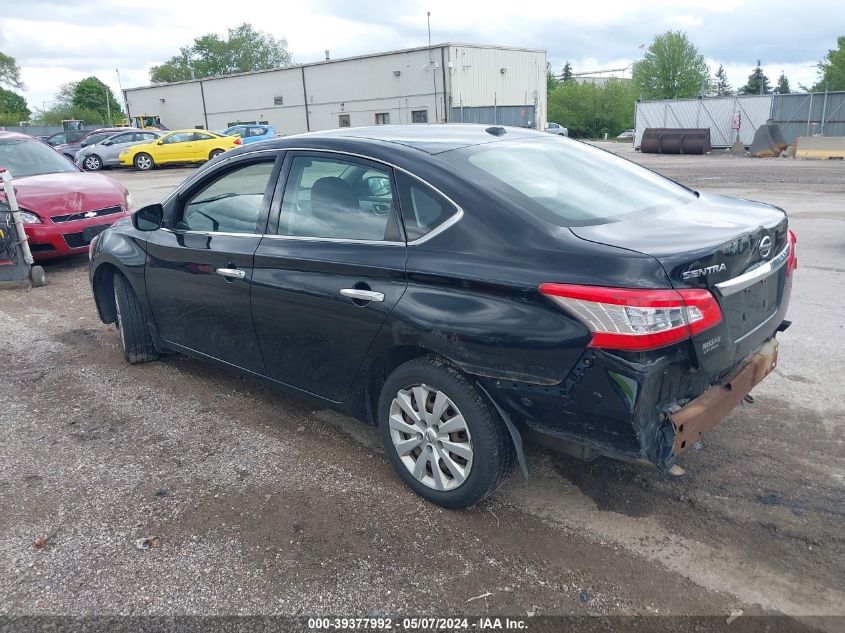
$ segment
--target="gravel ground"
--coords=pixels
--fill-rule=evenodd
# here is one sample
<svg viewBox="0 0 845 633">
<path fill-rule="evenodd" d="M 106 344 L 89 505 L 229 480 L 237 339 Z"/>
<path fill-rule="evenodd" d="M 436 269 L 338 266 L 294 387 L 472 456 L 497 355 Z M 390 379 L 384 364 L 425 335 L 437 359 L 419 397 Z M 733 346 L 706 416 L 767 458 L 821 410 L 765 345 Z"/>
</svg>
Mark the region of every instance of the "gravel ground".
<svg viewBox="0 0 845 633">
<path fill-rule="evenodd" d="M 788 209 L 799 238 L 799 268 L 777 372 L 755 389 L 755 404 L 740 408 L 681 461 L 688 475 L 670 479 L 647 469 L 602 458 L 588 464 L 529 446 L 529 481 L 515 471 L 497 495 L 468 511 L 447 511 L 420 501 L 392 472 L 373 429 L 180 355 L 137 367 L 123 363 L 116 331 L 98 322 L 89 290 L 85 257 L 47 264 L 48 287 L 0 293 L 4 397 L 0 409 L 0 527 L 0 615 L 315 614 L 484 614 L 711 615 L 781 613 L 797 616 L 841 616 L 811 623 L 827 630 L 845 630 L 845 418 L 840 386 L 845 378 L 845 272 L 841 260 L 845 239 L 845 163 L 743 159 L 719 154 L 705 157 L 640 155 L 626 145 L 600 144 L 694 187 L 772 202 Z M 142 205 L 159 199 L 192 170 L 170 169 L 152 173 L 114 172 Z M 138 550 L 137 539 L 157 536 L 156 548 Z"/>
</svg>

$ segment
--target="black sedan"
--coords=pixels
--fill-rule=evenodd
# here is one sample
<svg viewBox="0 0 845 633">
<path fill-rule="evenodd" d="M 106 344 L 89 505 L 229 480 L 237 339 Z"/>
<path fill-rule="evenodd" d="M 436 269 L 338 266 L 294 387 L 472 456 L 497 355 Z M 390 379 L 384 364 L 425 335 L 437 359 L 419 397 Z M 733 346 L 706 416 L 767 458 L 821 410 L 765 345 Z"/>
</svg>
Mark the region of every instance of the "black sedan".
<svg viewBox="0 0 845 633">
<path fill-rule="evenodd" d="M 770 205 L 695 192 L 620 158 L 580 142 L 521 129 L 452 125 L 360 128 L 296 136 L 244 146 L 207 163 L 159 205 L 147 206 L 100 235 L 91 245 L 90 277 L 99 314 L 104 323 L 118 323 L 125 360 L 135 364 L 173 351 L 222 364 L 378 426 L 391 462 L 412 489 L 434 502 L 455 508 L 470 505 L 497 488 L 516 457 L 525 471 L 521 439 L 527 437 L 588 458 L 600 455 L 648 463 L 672 472 L 681 453 L 722 418 L 774 368 L 795 266 L 795 240 L 783 211 Z"/>
</svg>

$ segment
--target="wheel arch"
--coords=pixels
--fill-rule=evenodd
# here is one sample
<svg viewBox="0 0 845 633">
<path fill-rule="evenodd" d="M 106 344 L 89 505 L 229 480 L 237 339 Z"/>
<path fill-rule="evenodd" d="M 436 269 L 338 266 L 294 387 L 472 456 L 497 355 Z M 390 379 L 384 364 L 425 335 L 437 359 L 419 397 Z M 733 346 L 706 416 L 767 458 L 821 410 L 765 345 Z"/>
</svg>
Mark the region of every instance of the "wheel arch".
<svg viewBox="0 0 845 633">
<path fill-rule="evenodd" d="M 92 290 L 99 317 L 103 323 L 110 324 L 116 322 L 117 316 L 113 287 L 115 274 L 120 272 L 118 267 L 110 262 L 105 262 L 97 267 L 93 273 L 92 280 Z"/>
</svg>

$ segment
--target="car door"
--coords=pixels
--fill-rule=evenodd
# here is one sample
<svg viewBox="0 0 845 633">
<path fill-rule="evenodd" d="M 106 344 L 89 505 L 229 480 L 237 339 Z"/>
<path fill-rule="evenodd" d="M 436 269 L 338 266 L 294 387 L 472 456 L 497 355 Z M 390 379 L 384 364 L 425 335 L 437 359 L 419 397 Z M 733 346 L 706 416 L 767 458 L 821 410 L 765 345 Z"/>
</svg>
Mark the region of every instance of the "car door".
<svg viewBox="0 0 845 633">
<path fill-rule="evenodd" d="M 169 343 L 257 373 L 263 373 L 263 363 L 251 316 L 250 300 L 253 283 L 253 257 L 265 227 L 270 203 L 281 163 L 274 153 L 263 153 L 259 156 L 245 156 L 222 164 L 206 173 L 199 181 L 169 202 L 165 210 L 165 227 L 151 233 L 148 243 L 145 275 L 148 298 L 160 336 Z"/>
<path fill-rule="evenodd" d="M 194 160 L 195 154 L 195 145 L 193 132 L 174 132 L 162 138 L 162 139 L 156 147 L 154 161 L 160 164 L 170 162 L 190 162 Z"/>
<path fill-rule="evenodd" d="M 210 152 L 215 149 L 213 141 L 216 137 L 212 135 L 204 133 L 196 132 L 194 135 L 194 152 L 192 160 L 199 161 L 204 161 L 209 159 Z"/>
<path fill-rule="evenodd" d="M 269 377 L 336 402 L 344 400 L 372 341 L 406 288 L 405 270 L 406 248 L 400 227 L 393 175 L 389 166 L 339 154 L 315 152 L 289 152 L 274 200 L 268 230 L 256 253 L 253 275 L 253 319 Z"/>
<path fill-rule="evenodd" d="M 136 135 L 132 132 L 120 134 L 100 144 L 98 151 L 104 164 L 109 165 L 115 165 L 119 163 L 118 156 L 122 151 L 133 144 Z M 105 145 L 107 141 L 109 144 Z"/>
</svg>

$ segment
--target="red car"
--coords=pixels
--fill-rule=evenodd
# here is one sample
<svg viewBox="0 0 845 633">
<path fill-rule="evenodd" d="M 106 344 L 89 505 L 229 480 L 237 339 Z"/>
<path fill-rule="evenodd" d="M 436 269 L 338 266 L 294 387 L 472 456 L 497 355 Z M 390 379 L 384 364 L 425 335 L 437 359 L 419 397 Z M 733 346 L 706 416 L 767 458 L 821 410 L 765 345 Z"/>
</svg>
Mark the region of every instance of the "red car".
<svg viewBox="0 0 845 633">
<path fill-rule="evenodd" d="M 33 256 L 37 260 L 86 252 L 93 237 L 120 219 L 129 216 L 129 191 L 117 181 L 97 173 L 84 172 L 56 151 L 39 140 L 26 135 L 0 131 L 0 165 L 11 173 L 18 203 Z M 5 198 L 0 188 L 0 200 Z"/>
</svg>

